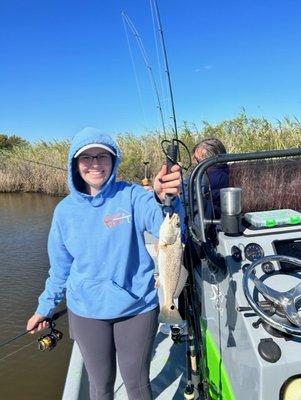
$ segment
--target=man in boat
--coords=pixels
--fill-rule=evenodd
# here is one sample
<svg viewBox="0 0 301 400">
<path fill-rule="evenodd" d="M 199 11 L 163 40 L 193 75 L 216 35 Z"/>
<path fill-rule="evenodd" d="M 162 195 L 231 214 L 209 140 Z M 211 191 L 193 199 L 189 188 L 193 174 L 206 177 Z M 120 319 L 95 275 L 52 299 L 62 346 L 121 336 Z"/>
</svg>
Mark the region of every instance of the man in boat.
<svg viewBox="0 0 301 400">
<path fill-rule="evenodd" d="M 220 189 L 225 188 L 229 186 L 229 167 L 225 164 L 218 164 L 208 168 L 202 182 L 202 187 L 204 199 L 204 212 L 205 218 L 211 219 L 216 219 L 220 218 Z M 206 138 L 195 145 L 192 151 L 194 163 L 199 163 L 208 158 L 227 153 L 225 146 L 218 138 Z M 187 187 L 188 185 L 188 180 L 184 180 L 184 184 L 186 187 L 186 193 L 188 193 Z"/>
</svg>

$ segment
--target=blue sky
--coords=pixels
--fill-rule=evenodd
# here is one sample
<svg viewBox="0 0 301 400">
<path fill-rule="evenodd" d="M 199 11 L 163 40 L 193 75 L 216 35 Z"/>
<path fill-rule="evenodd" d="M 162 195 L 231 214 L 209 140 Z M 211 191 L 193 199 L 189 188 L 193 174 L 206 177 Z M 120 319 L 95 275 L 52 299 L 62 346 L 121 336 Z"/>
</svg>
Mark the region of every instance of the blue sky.
<svg viewBox="0 0 301 400">
<path fill-rule="evenodd" d="M 1 0 L 0 5 L 0 132 L 10 135 L 14 133 L 32 141 L 70 138 L 77 131 L 86 126 L 93 126 L 113 135 L 126 132 L 141 133 L 161 128 L 157 105 L 147 69 L 139 52 L 139 48 L 132 34 L 128 35 L 141 95 L 140 99 L 121 14 L 124 9 L 135 25 L 143 41 L 158 87 L 166 88 L 166 78 L 161 58 L 161 69 L 158 65 L 149 0 L 55 0 L 49 1 L 25 0 Z M 249 116 L 264 116 L 272 121 L 287 116 L 301 118 L 301 23 L 301 4 L 299 0 L 230 0 L 226 1 L 218 0 L 157 0 L 160 9 L 172 78 L 176 113 L 179 125 L 186 121 L 201 128 L 203 119 L 212 123 L 236 117 L 244 106 Z M 164 89 L 160 95 L 167 125 L 171 122 L 170 104 Z"/>
</svg>

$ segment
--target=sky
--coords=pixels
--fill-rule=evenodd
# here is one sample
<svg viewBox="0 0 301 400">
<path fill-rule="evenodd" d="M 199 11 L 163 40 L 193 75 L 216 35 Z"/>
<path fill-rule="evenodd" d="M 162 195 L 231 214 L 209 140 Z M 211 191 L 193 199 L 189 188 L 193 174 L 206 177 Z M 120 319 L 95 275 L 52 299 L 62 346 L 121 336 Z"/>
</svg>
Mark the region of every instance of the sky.
<svg viewBox="0 0 301 400">
<path fill-rule="evenodd" d="M 110 135 L 129 133 L 139 134 L 162 129 L 158 105 L 160 101 L 166 125 L 171 125 L 171 105 L 167 87 L 167 80 L 157 28 L 154 24 L 149 0 L 0 0 L 0 133 L 18 135 L 30 141 L 71 138 L 77 131 L 87 126 L 93 126 Z M 301 119 L 301 2 L 297 0 L 184 0 L 157 0 L 165 38 L 177 119 L 179 127 L 185 121 L 201 130 L 203 120 L 213 124 L 236 117 L 244 108 L 249 116 L 263 116 L 274 122 L 286 116 Z M 148 62 L 146 66 L 135 37 L 122 18 L 123 10 L 133 23 L 143 44 Z M 159 93 L 159 102 L 156 98 L 149 72 L 151 67 Z"/>
</svg>

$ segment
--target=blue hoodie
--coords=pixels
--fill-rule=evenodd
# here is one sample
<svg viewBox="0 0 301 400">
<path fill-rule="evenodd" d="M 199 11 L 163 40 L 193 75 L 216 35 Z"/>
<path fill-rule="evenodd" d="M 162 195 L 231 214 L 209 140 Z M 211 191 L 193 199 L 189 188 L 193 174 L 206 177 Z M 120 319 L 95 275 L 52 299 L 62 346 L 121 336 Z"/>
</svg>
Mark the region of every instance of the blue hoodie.
<svg viewBox="0 0 301 400">
<path fill-rule="evenodd" d="M 154 262 L 145 248 L 144 232 L 147 231 L 157 237 L 163 218 L 162 207 L 156 200 L 154 194 L 147 191 L 139 185 L 116 180 L 116 175 L 121 155 L 119 148 L 111 137 L 103 135 L 95 128 L 85 128 L 74 137 L 68 156 L 68 182 L 70 194 L 59 203 L 55 209 L 48 241 L 48 250 L 51 267 L 44 291 L 39 298 L 39 305 L 36 312 L 44 316 L 51 316 L 55 308 L 66 295 L 67 305 L 75 314 L 88 318 L 109 319 L 139 314 L 155 308 L 158 304 L 157 291 L 154 286 Z M 116 152 L 113 169 L 109 179 L 94 197 L 85 193 L 81 187 L 74 156 L 77 151 L 84 146 L 93 143 L 105 144 Z"/>
</svg>

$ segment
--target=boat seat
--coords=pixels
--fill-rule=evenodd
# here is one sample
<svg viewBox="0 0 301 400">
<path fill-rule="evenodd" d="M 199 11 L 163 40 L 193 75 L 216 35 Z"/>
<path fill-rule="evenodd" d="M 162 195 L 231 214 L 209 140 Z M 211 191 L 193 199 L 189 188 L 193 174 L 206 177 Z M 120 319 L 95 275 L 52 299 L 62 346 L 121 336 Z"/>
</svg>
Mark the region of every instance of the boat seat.
<svg viewBox="0 0 301 400">
<path fill-rule="evenodd" d="M 297 159 L 279 160 L 262 160 L 238 162 L 229 164 L 229 182 L 231 187 L 241 187 L 243 190 L 243 199 L 242 212 L 260 211 L 278 209 L 291 209 L 301 211 L 301 160 Z"/>
</svg>

